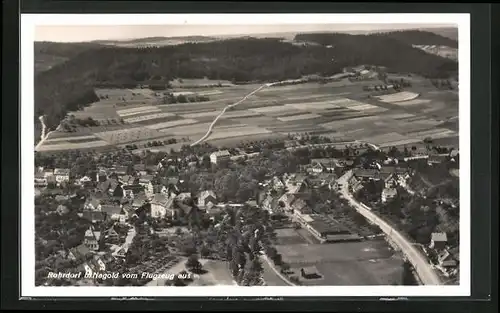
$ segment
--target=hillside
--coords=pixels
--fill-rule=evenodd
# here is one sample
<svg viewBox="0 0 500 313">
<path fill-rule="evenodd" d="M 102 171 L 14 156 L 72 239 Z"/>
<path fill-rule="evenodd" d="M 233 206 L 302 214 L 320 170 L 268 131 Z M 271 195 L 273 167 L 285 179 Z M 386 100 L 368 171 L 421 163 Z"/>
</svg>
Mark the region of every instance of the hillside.
<svg viewBox="0 0 500 313">
<path fill-rule="evenodd" d="M 444 37 L 432 32 L 417 30 L 412 30 L 408 31 L 399 31 L 383 33 L 378 35 L 398 40 L 405 43 L 409 45 L 432 45 L 445 46 L 453 48 L 458 48 L 458 41 L 454 40 L 447 37 Z"/>
<path fill-rule="evenodd" d="M 101 47 L 98 43 L 70 43 L 48 42 L 34 42 L 35 74 L 48 70 L 54 66 L 64 62 L 74 57 L 82 52 Z"/>
<path fill-rule="evenodd" d="M 317 46 L 297 46 L 274 39 L 233 39 L 203 43 L 189 43 L 180 45 L 138 49 L 109 46 L 96 49 L 87 49 L 69 60 L 37 75 L 35 81 L 35 105 L 37 114 L 50 114 L 47 127 L 54 128 L 70 108 L 82 106 L 94 101 L 95 97 L 91 91 L 94 85 L 133 86 L 141 84 L 165 83 L 175 78 L 207 78 L 215 80 L 227 80 L 235 83 L 253 81 L 275 81 L 296 78 L 311 74 L 331 75 L 341 72 L 344 67 L 361 64 L 376 64 L 400 72 L 412 72 L 429 77 L 447 77 L 456 71 L 456 63 L 421 51 L 394 39 L 376 36 L 359 36 L 332 34 L 305 35 L 310 39 L 337 43 L 333 49 Z"/>
<path fill-rule="evenodd" d="M 336 57 L 336 63 L 348 66 L 355 64 L 372 64 L 387 67 L 390 72 L 415 73 L 427 77 L 446 77 L 457 71 L 458 67 L 458 63 L 435 55 L 431 55 L 419 49 L 414 48 L 401 40 L 393 38 L 385 33 L 381 34 L 361 35 L 350 35 L 338 33 L 318 33 L 314 34 L 298 34 L 295 38 L 295 40 L 315 42 L 325 46 L 332 46 L 331 50 Z"/>
</svg>

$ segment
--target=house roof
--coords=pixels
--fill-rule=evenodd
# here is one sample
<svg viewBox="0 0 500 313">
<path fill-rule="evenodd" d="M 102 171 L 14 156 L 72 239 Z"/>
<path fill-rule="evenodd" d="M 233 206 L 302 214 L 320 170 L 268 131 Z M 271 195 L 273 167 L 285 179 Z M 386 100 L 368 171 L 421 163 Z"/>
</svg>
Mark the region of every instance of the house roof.
<svg viewBox="0 0 500 313">
<path fill-rule="evenodd" d="M 56 168 L 54 171 L 54 175 L 69 175 L 70 173 L 70 169 L 64 168 Z"/>
<path fill-rule="evenodd" d="M 191 198 L 191 193 L 189 192 L 183 192 L 185 193 L 181 193 L 177 195 L 176 200 L 181 200 L 181 201 Z"/>
<path fill-rule="evenodd" d="M 146 169 L 145 164 L 134 164 L 133 167 L 135 171 L 144 171 Z"/>
<path fill-rule="evenodd" d="M 121 207 L 118 205 L 108 204 L 104 204 L 106 205 L 101 205 L 101 211 L 106 213 L 109 215 L 116 214 L 120 214 L 121 212 Z"/>
<path fill-rule="evenodd" d="M 324 167 L 329 168 L 333 168 L 337 166 L 337 162 L 335 159 L 331 158 L 318 158 L 316 159 L 311 159 L 311 163 L 314 164 L 314 163 L 319 164 Z"/>
<path fill-rule="evenodd" d="M 314 229 L 320 233 L 326 233 L 335 234 L 348 233 L 349 231 L 342 225 L 336 221 L 331 219 L 323 218 L 325 217 L 321 216 L 314 214 L 316 215 L 309 215 L 313 218 L 313 222 L 307 223 Z"/>
<path fill-rule="evenodd" d="M 431 237 L 433 242 L 445 242 L 447 241 L 447 237 L 446 233 L 440 232 L 442 233 L 432 233 Z"/>
<path fill-rule="evenodd" d="M 152 175 L 143 175 L 139 177 L 139 182 L 142 183 L 146 183 L 151 182 L 154 178 L 154 176 Z"/>
<path fill-rule="evenodd" d="M 365 169 L 359 168 L 354 171 L 354 175 L 361 178 L 375 178 L 377 175 L 378 171 L 375 169 Z"/>
<path fill-rule="evenodd" d="M 156 193 L 153 198 L 151 202 L 153 204 L 159 205 L 166 206 L 169 200 L 169 197 L 166 195 L 162 193 Z"/>
<path fill-rule="evenodd" d="M 90 253 L 90 249 L 85 245 L 84 244 L 80 244 L 80 245 L 70 249 L 71 253 L 78 259 L 82 259 L 83 258 L 88 254 Z"/>
<path fill-rule="evenodd" d="M 105 213 L 100 211 L 83 211 L 82 215 L 82 219 L 83 218 L 90 221 L 103 221 L 105 218 Z"/>
<path fill-rule="evenodd" d="M 211 156 L 222 157 L 226 156 L 230 156 L 230 154 L 228 150 L 218 150 L 220 151 L 213 152 L 211 155 Z"/>
<path fill-rule="evenodd" d="M 305 266 L 307 267 L 303 267 L 302 266 L 301 271 L 303 270 L 306 275 L 317 274 L 319 272 L 317 268 L 315 267 L 317 266 Z"/>
<path fill-rule="evenodd" d="M 124 176 L 127 172 L 127 167 L 125 166 L 119 166 L 115 168 L 114 173 L 119 174 L 123 174 Z"/>
<path fill-rule="evenodd" d="M 94 196 L 93 196 L 89 198 L 88 197 L 85 203 L 85 205 L 89 205 L 90 204 L 95 208 L 101 203 L 101 199 Z"/>
<path fill-rule="evenodd" d="M 214 191 L 210 190 L 205 190 L 201 192 L 198 197 L 200 199 L 205 199 L 209 197 L 213 197 L 215 200 L 217 197 Z"/>
</svg>

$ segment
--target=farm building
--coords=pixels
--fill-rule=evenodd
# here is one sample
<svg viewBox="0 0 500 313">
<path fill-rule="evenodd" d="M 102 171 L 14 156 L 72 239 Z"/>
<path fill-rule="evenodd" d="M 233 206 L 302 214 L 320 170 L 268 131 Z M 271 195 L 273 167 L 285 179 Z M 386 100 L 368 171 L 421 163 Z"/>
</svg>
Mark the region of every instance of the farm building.
<svg viewBox="0 0 500 313">
<path fill-rule="evenodd" d="M 358 241 L 362 238 L 357 235 L 358 234 L 353 234 L 346 228 L 335 220 L 327 218 L 323 216 L 315 214 L 308 215 L 311 220 L 306 226 L 309 232 L 317 238 L 322 241 L 332 242 L 347 241 Z"/>
<path fill-rule="evenodd" d="M 54 171 L 54 173 L 55 179 L 57 183 L 68 182 L 70 177 L 70 169 L 64 168 L 56 168 Z"/>
<path fill-rule="evenodd" d="M 213 152 L 210 156 L 210 160 L 212 164 L 219 164 L 222 162 L 228 161 L 229 160 L 231 155 L 228 150 L 221 150 L 219 151 Z"/>
<path fill-rule="evenodd" d="M 432 249 L 436 249 L 439 250 L 444 249 L 447 243 L 447 237 L 446 233 L 442 232 L 438 233 L 432 233 L 431 238 L 431 242 L 429 247 Z"/>
<path fill-rule="evenodd" d="M 312 167 L 311 169 L 313 173 L 332 172 L 334 171 L 336 167 L 336 163 L 335 159 L 326 159 L 322 158 L 324 159 L 312 159 L 311 162 Z"/>
<path fill-rule="evenodd" d="M 300 269 L 302 278 L 307 279 L 317 279 L 322 277 L 319 273 L 318 269 L 314 266 L 307 266 L 309 267 L 304 267 Z"/>
</svg>

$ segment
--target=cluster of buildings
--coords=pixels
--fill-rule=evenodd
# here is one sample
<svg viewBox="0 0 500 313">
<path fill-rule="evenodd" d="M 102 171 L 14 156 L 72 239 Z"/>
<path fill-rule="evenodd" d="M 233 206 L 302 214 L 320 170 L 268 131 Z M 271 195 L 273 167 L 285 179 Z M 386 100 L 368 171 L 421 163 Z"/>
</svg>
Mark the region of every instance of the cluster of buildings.
<svg viewBox="0 0 500 313">
<path fill-rule="evenodd" d="M 65 182 L 69 182 L 70 178 L 70 169 L 66 168 L 45 169 L 41 167 L 36 169 L 34 180 L 35 187 L 42 187 L 40 188 L 46 187 L 51 183 L 58 186 Z"/>
<path fill-rule="evenodd" d="M 436 255 L 435 262 L 437 264 L 434 264 L 444 275 L 449 277 L 457 275 L 458 271 L 459 249 L 458 247 L 450 248 L 448 245 L 448 238 L 446 232 L 437 232 L 431 234 L 431 240 L 427 250 L 426 248 L 425 250 L 428 256 L 431 254 Z"/>
</svg>

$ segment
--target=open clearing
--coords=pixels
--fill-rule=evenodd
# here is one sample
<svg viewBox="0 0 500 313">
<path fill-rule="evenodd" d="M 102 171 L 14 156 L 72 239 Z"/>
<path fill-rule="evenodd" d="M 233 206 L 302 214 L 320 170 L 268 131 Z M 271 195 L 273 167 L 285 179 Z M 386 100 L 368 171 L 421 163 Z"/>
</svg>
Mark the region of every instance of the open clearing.
<svg viewBox="0 0 500 313">
<path fill-rule="evenodd" d="M 284 261 L 290 264 L 297 277 L 300 276 L 300 269 L 304 267 L 314 266 L 322 277 L 319 279 L 300 279 L 305 285 L 355 285 L 402 284 L 403 259 L 394 252 L 384 240 L 369 240 L 371 241 L 326 244 L 289 244 L 276 246 L 278 252 L 282 254 Z"/>
</svg>

